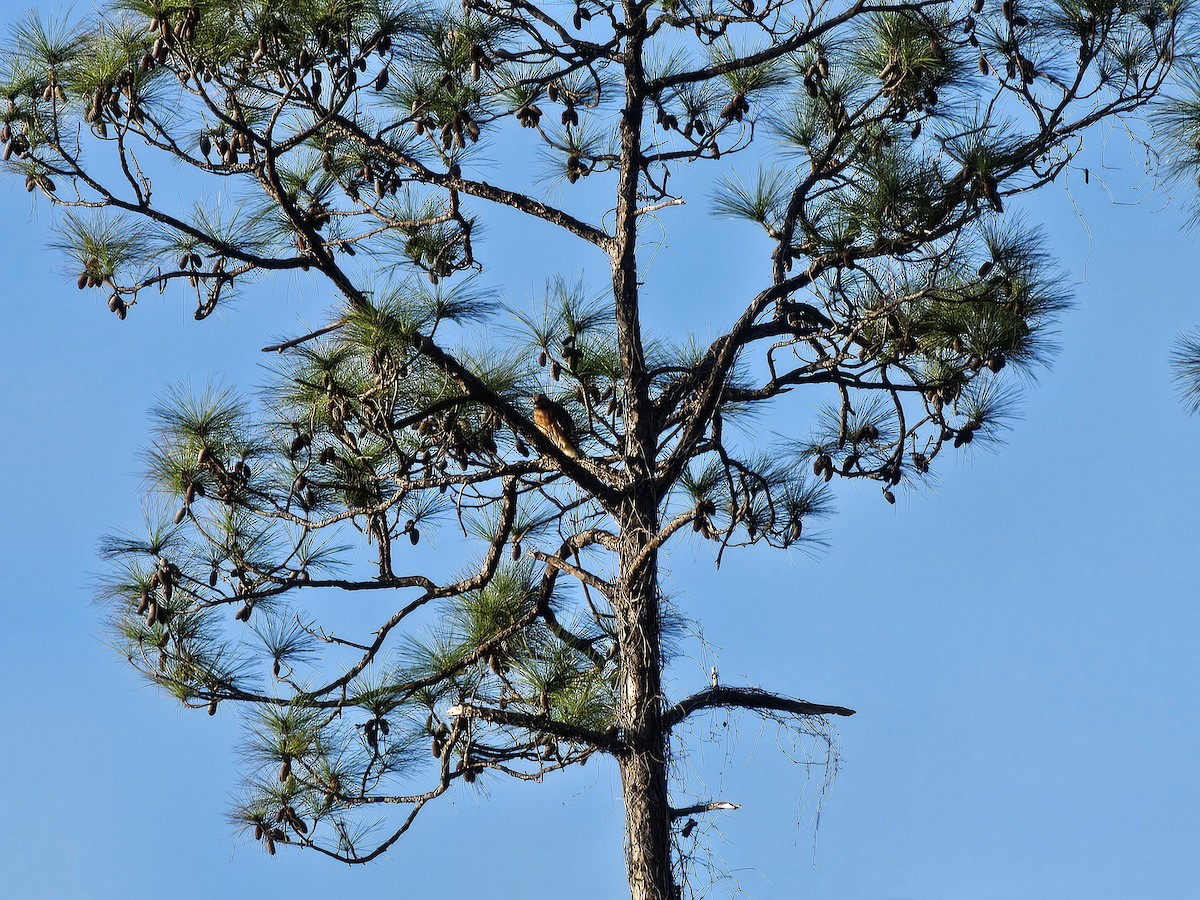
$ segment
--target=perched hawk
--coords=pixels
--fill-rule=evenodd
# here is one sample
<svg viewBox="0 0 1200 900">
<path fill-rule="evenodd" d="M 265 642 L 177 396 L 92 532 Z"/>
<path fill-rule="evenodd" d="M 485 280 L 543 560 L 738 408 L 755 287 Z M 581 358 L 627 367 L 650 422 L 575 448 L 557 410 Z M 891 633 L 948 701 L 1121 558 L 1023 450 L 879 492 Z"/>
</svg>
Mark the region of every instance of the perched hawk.
<svg viewBox="0 0 1200 900">
<path fill-rule="evenodd" d="M 575 427 L 571 418 L 562 406 L 550 400 L 543 393 L 538 393 L 533 396 L 533 417 L 535 425 L 544 434 L 566 455 L 576 459 L 580 457 L 580 452 L 576 446 Z"/>
</svg>

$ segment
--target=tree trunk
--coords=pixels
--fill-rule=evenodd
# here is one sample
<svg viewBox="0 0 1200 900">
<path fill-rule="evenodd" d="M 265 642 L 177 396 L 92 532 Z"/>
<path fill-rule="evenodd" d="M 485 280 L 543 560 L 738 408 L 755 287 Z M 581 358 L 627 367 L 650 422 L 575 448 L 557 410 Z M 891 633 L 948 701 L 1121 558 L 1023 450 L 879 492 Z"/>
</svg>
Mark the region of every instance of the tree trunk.
<svg viewBox="0 0 1200 900">
<path fill-rule="evenodd" d="M 625 464 L 628 479 L 618 517 L 620 526 L 619 579 L 613 605 L 617 625 L 619 673 L 617 721 L 628 752 L 619 758 L 625 811 L 627 872 L 632 900 L 676 900 L 672 869 L 670 813 L 667 780 L 667 743 L 663 729 L 663 697 L 661 687 L 661 630 L 656 552 L 644 559 L 640 556 L 658 530 L 658 500 L 656 489 L 657 431 L 640 329 L 637 251 L 639 182 L 642 175 L 641 132 L 645 106 L 645 77 L 642 57 L 646 31 L 646 4 L 625 0 L 625 105 L 619 124 L 621 162 L 616 185 L 616 218 L 611 253 L 612 275 L 618 344 L 625 381 Z"/>
<path fill-rule="evenodd" d="M 673 900 L 677 895 L 672 874 L 670 809 L 668 800 L 667 767 L 668 743 L 663 732 L 663 699 L 661 687 L 661 630 L 656 557 L 634 563 L 657 527 L 657 502 L 649 489 L 622 524 L 620 553 L 621 581 L 615 609 L 617 620 L 620 669 L 618 722 L 628 750 L 619 760 L 625 810 L 627 871 L 632 900 Z"/>
</svg>

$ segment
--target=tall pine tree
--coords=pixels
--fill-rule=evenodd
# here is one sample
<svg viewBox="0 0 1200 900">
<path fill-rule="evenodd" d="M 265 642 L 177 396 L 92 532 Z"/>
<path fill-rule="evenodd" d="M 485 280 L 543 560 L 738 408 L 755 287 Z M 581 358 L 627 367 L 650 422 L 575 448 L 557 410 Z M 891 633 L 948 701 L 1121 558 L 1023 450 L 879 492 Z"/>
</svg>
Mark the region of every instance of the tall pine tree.
<svg viewBox="0 0 1200 900">
<path fill-rule="evenodd" d="M 713 679 L 682 698 L 665 695 L 663 672 L 687 613 L 664 600 L 659 557 L 690 533 L 722 555 L 753 544 L 787 548 L 806 541 L 836 479 L 873 481 L 884 499 L 1003 424 L 1012 376 L 1043 360 L 1046 328 L 1067 299 L 1036 230 L 1005 211 L 1012 197 L 1041 190 L 1072 167 L 1095 126 L 1137 119 L 1181 57 L 1183 3 L 1144 0 L 1007 0 L 817 3 L 794 0 L 676 0 L 534 4 L 520 0 L 408 3 L 385 0 L 127 0 L 77 23 L 27 16 L 14 27 L 0 84 L 6 165 L 57 210 L 60 240 L 84 291 L 124 320 L 160 291 L 191 298 L 203 320 L 252 283 L 305 276 L 333 297 L 324 326 L 268 348 L 282 356 L 263 394 L 172 392 L 157 410 L 148 474 L 167 511 L 144 535 L 105 541 L 113 567 L 104 592 L 129 662 L 189 707 L 217 714 L 234 705 L 250 710 L 249 796 L 234 814 L 269 853 L 292 846 L 363 864 L 389 849 L 430 802 L 482 777 L 531 780 L 602 757 L 621 773 L 629 885 L 634 900 L 669 900 L 691 892 L 691 856 L 681 849 L 699 819 L 731 804 L 692 793 L 675 761 L 687 720 L 714 708 L 741 709 L 819 738 L 843 708 Z M 760 225 L 770 242 L 769 277 L 728 298 L 712 342 L 647 338 L 641 323 L 646 227 L 665 228 L 702 171 L 711 179 L 715 213 Z M 580 281 L 530 246 L 522 265 L 549 278 L 545 303 L 515 300 L 490 281 L 484 226 L 499 208 L 587 247 L 594 265 Z M 776 443 L 731 424 L 766 410 L 819 423 Z M 192 203 L 173 201 L 164 184 L 196 185 Z M 382 832 L 361 827 L 384 808 L 392 815 Z M 484 177 L 480 159 L 491 150 L 504 164 Z M 429 552 L 431 533 L 462 536 Z"/>
</svg>

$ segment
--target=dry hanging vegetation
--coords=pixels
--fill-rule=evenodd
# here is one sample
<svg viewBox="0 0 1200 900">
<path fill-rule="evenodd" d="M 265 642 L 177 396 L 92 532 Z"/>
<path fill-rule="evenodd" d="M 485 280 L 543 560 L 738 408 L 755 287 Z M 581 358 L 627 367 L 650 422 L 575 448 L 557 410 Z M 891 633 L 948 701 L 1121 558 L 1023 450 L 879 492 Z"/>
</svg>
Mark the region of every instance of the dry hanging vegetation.
<svg viewBox="0 0 1200 900">
<path fill-rule="evenodd" d="M 170 509 L 145 535 L 106 541 L 114 569 L 105 594 L 129 662 L 188 706 L 216 715 L 234 704 L 252 712 L 247 801 L 234 814 L 270 854 L 287 845 L 362 864 L 391 847 L 430 801 L 483 777 L 531 780 L 605 756 L 620 770 L 627 830 L 626 861 L 632 897 L 666 900 L 690 893 L 696 821 L 730 804 L 692 794 L 675 761 L 686 721 L 714 708 L 738 709 L 817 736 L 845 709 L 718 681 L 677 699 L 661 688 L 672 633 L 688 613 L 663 601 L 658 557 L 689 533 L 720 555 L 754 543 L 786 548 L 804 541 L 836 478 L 876 482 L 884 499 L 1003 423 L 1012 376 L 1042 360 L 1045 329 L 1066 299 L 1036 232 L 1006 213 L 1011 197 L 1044 188 L 1072 165 L 1092 126 L 1135 114 L 1158 93 L 1179 54 L 1184 4 L 1170 0 L 923 0 L 873 3 L 748 0 L 391 2 L 387 0 L 125 0 L 76 24 L 25 18 L 13 28 L 0 85 L 4 160 L 58 211 L 62 248 L 75 260 L 79 289 L 124 319 L 165 289 L 179 287 L 203 320 L 251 282 L 303 273 L 335 298 L 326 327 L 284 342 L 271 388 L 256 402 L 225 392 L 170 394 L 157 411 L 149 475 Z M 678 203 L 670 172 L 711 171 L 716 213 L 760 225 L 771 243 L 770 276 L 733 298 L 708 347 L 646 339 L 639 320 L 639 232 L 651 216 L 669 230 Z M 489 262 L 477 230 L 498 205 L 581 242 L 604 269 L 602 292 L 552 271 L 544 309 L 519 308 L 477 275 Z M 821 428 L 767 449 L 724 425 L 766 407 L 821 412 Z M 472 160 L 503 135 L 507 153 L 535 153 L 558 177 L 534 190 L 519 175 L 477 178 Z M 196 205 L 174 203 L 163 187 L 182 166 Z M 395 815 L 381 832 L 361 827 L 385 807 Z"/>
</svg>

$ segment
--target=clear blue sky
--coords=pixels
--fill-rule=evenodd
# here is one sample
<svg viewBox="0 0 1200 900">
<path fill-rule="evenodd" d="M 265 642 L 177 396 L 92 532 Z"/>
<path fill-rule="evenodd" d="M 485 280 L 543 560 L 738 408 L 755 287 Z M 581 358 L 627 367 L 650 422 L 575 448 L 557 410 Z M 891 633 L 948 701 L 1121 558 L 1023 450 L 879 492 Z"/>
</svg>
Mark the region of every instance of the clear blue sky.
<svg viewBox="0 0 1200 900">
<path fill-rule="evenodd" d="M 1200 882 L 1200 672 L 1196 569 L 1198 420 L 1184 415 L 1171 387 L 1167 356 L 1174 336 L 1200 322 L 1196 239 L 1180 233 L 1186 197 L 1119 207 L 1077 178 L 1071 198 L 1061 184 L 1015 206 L 1046 225 L 1078 299 L 1061 326 L 1062 353 L 1027 393 L 1022 417 L 1002 448 L 944 464 L 936 490 L 885 505 L 877 490 L 840 487 L 827 550 L 815 556 L 742 553 L 715 572 L 708 551 L 682 544 L 667 563 L 667 588 L 700 623 L 727 683 L 758 684 L 860 711 L 839 723 L 843 766 L 815 828 L 803 771 L 778 757 L 774 733 L 747 722 L 738 740 L 709 746 L 693 760 L 716 794 L 743 805 L 703 833 L 731 880 L 753 897 L 903 900 L 1195 898 Z M 453 895 L 481 886 L 493 897 L 613 898 L 625 892 L 616 772 L 595 764 L 543 786 L 494 785 L 486 797 L 458 791 L 378 863 L 357 870 L 286 849 L 276 859 L 233 839 L 223 814 L 236 781 L 238 727 L 229 717 L 188 713 L 141 683 L 103 643 L 102 611 L 91 604 L 100 534 L 137 521 L 147 409 L 170 380 L 218 377 L 249 388 L 262 380 L 260 347 L 270 338 L 322 320 L 324 296 L 292 280 L 268 284 L 226 315 L 198 324 L 181 295 L 153 298 L 122 324 L 95 294 L 78 294 L 48 241 L 48 214 L 14 183 L 0 183 L 0 258 L 5 279 L 4 321 L 0 328 L 0 593 L 6 616 L 0 635 L 0 763 L 7 803 L 0 821 L 0 896 L 7 898 L 201 898 L 231 896 Z M 692 328 L 708 339 L 767 272 L 763 250 L 750 227 L 707 218 L 700 188 L 686 209 L 664 213 L 668 242 L 645 253 L 650 275 L 646 320 L 663 336 Z M 540 250 L 536 265 L 492 269 L 514 297 L 535 294 L 547 274 L 575 275 L 598 262 L 501 222 L 485 233 L 484 261 Z M 691 649 L 671 673 L 677 693 L 704 684 L 709 660 Z M 1115 192 L 1130 199 L 1134 165 L 1110 148 Z"/>
</svg>

